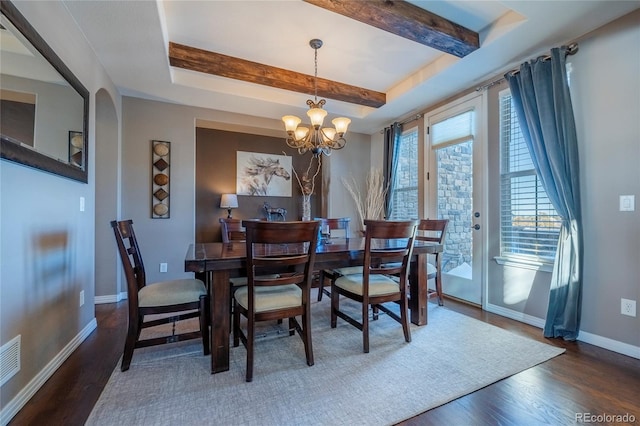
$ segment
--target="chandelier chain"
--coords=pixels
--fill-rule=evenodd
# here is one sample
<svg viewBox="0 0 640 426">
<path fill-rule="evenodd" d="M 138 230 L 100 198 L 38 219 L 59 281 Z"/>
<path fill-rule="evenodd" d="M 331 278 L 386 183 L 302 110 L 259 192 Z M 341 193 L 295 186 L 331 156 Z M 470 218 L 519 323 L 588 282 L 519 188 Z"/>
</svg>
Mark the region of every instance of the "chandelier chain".
<svg viewBox="0 0 640 426">
<path fill-rule="evenodd" d="M 317 59 L 318 53 L 318 48 L 314 48 L 315 54 L 315 59 L 314 57 L 315 65 L 315 70 L 314 77 L 315 75 L 314 82 L 314 100 L 317 104 L 317 78 L 318 70 L 317 72 L 318 67 L 318 63 Z"/>
</svg>

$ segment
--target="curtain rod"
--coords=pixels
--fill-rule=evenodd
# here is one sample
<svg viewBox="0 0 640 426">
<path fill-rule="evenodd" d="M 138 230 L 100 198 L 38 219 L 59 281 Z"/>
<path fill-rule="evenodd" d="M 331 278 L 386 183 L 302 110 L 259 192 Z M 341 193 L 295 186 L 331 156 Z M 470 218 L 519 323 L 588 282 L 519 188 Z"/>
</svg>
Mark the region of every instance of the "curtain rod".
<svg viewBox="0 0 640 426">
<path fill-rule="evenodd" d="M 420 113 L 410 118 L 408 118 L 402 121 L 398 122 L 398 124 L 403 125 L 408 123 L 419 119 L 423 117 L 424 113 Z M 385 129 L 391 127 L 391 125 L 389 125 L 382 129 L 381 129 L 379 133 L 382 134 L 384 133 Z"/>
<path fill-rule="evenodd" d="M 482 91 L 501 83 L 505 80 L 504 76 L 488 83 L 480 86 L 475 89 L 477 91 Z M 577 54 L 578 49 L 578 43 L 572 43 L 567 46 L 566 56 Z M 515 74 L 519 73 L 518 67 L 513 69 L 503 74 L 511 74 L 509 73 Z M 543 55 L 538 57 L 544 61 L 548 60 L 552 57 L 549 55 Z"/>
</svg>

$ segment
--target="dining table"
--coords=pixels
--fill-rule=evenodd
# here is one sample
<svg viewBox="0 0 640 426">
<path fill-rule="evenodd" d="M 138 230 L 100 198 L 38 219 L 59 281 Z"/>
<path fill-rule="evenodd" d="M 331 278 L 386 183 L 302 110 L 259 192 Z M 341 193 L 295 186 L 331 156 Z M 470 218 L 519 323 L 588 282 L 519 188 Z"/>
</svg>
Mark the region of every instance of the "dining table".
<svg viewBox="0 0 640 426">
<path fill-rule="evenodd" d="M 246 276 L 246 247 L 244 241 L 232 242 L 226 243 L 194 243 L 189 245 L 185 258 L 185 271 L 195 273 L 196 277 L 204 281 L 210 294 L 211 346 L 211 374 L 229 371 L 230 334 L 231 320 L 231 287 L 229 279 L 236 276 Z M 427 307 L 428 297 L 426 255 L 442 252 L 443 245 L 432 242 L 415 241 L 412 256 L 409 275 L 410 287 L 409 298 L 410 320 L 414 325 L 427 325 Z M 328 240 L 319 239 L 316 249 L 314 270 L 332 269 L 350 266 L 359 266 L 363 264 L 365 241 L 364 237 L 353 237 L 349 238 L 332 238 Z M 390 240 L 388 244 L 398 243 Z M 437 272 L 442 269 L 437 265 Z"/>
</svg>

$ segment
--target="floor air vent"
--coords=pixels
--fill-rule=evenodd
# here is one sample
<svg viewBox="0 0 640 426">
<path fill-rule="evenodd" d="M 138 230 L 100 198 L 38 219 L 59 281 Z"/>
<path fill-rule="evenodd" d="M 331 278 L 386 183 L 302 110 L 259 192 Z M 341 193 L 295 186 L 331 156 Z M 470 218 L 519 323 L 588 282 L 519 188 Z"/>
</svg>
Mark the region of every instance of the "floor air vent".
<svg viewBox="0 0 640 426">
<path fill-rule="evenodd" d="M 0 387 L 4 384 L 20 370 L 20 358 L 21 336 L 18 335 L 0 348 Z"/>
</svg>

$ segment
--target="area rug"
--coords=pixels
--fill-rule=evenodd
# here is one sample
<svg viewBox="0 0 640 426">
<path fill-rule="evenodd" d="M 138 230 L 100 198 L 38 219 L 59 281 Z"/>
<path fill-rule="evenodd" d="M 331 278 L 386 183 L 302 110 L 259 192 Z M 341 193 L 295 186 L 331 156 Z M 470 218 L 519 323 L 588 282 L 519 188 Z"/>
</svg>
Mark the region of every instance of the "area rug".
<svg viewBox="0 0 640 426">
<path fill-rule="evenodd" d="M 314 425 L 379 425 L 396 423 L 475 391 L 561 354 L 565 350 L 524 337 L 429 303 L 428 326 L 411 326 L 412 343 L 405 343 L 400 324 L 381 314 L 379 320 L 370 323 L 370 354 L 362 353 L 362 332 L 338 318 L 337 329 L 331 329 L 329 322 L 329 301 L 325 299 L 312 307 L 312 335 L 315 363 L 311 368 L 306 365 L 303 344 L 298 336 L 289 336 L 283 325 L 267 324 L 256 343 L 253 383 L 245 382 L 246 351 L 243 346 L 230 349 L 230 371 L 211 375 L 209 358 L 202 355 L 201 343 L 194 341 L 137 350 L 134 354 L 130 370 L 123 373 L 116 368 L 87 421 L 87 425 Z M 356 310 L 358 306 L 344 302 L 342 306 Z"/>
</svg>

